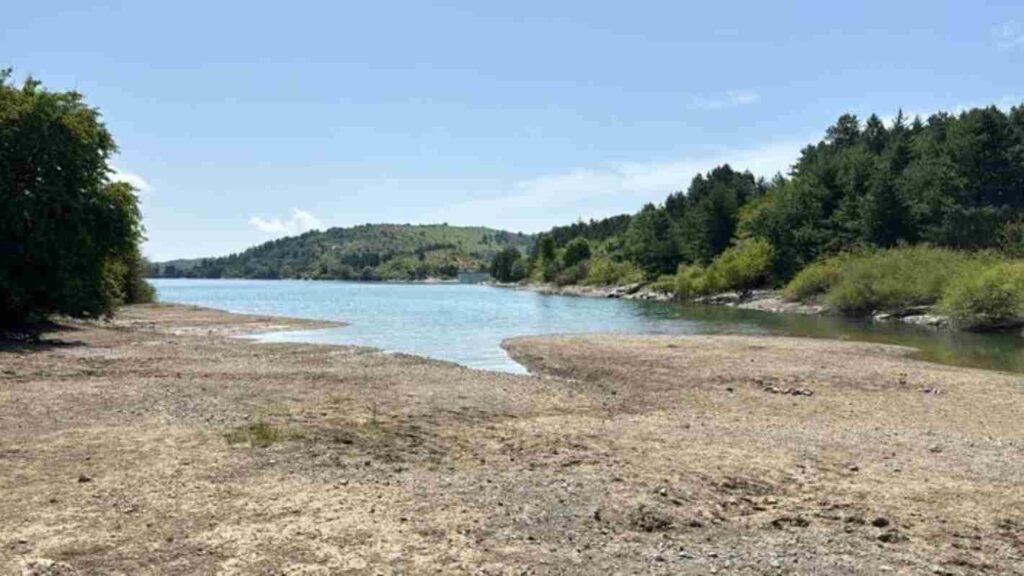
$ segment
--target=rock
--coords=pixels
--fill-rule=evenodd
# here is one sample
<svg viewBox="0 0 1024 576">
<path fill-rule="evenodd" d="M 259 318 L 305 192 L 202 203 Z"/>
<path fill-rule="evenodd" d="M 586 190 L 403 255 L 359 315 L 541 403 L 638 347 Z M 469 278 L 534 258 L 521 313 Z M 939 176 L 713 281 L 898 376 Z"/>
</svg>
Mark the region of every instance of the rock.
<svg viewBox="0 0 1024 576">
<path fill-rule="evenodd" d="M 815 393 L 811 390 L 803 388 L 797 388 L 789 387 L 783 388 L 773 385 L 769 385 L 762 388 L 767 393 L 797 396 L 805 396 L 809 397 Z"/>
<path fill-rule="evenodd" d="M 876 527 L 882 528 L 886 527 L 890 525 L 890 521 L 884 517 L 877 517 L 872 521 L 872 525 Z"/>
<path fill-rule="evenodd" d="M 891 529 L 878 536 L 878 540 L 885 543 L 899 543 L 909 541 L 908 537 L 895 529 Z"/>
<path fill-rule="evenodd" d="M 771 521 L 771 526 L 777 529 L 781 529 L 792 526 L 793 527 L 804 528 L 810 526 L 810 521 L 805 517 L 797 515 L 798 516 L 781 516 Z"/>
<path fill-rule="evenodd" d="M 87 483 L 92 482 L 92 478 L 84 473 L 79 475 L 78 480 L 79 483 Z"/>
<path fill-rule="evenodd" d="M 922 314 L 918 315 L 903 316 L 900 320 L 907 323 L 923 326 L 934 327 L 944 327 L 949 325 L 949 318 L 945 316 L 930 314 Z"/>
<path fill-rule="evenodd" d="M 58 562 L 53 560 L 40 558 L 28 560 L 22 563 L 22 576 L 72 576 L 80 573 L 70 565 L 63 562 Z"/>
<path fill-rule="evenodd" d="M 631 513 L 629 523 L 634 529 L 645 532 L 655 532 L 666 531 L 672 527 L 672 519 L 667 515 L 657 510 L 641 505 Z"/>
<path fill-rule="evenodd" d="M 607 298 L 621 298 L 632 295 L 636 293 L 645 286 L 644 282 L 630 284 L 616 287 L 607 294 Z"/>
</svg>

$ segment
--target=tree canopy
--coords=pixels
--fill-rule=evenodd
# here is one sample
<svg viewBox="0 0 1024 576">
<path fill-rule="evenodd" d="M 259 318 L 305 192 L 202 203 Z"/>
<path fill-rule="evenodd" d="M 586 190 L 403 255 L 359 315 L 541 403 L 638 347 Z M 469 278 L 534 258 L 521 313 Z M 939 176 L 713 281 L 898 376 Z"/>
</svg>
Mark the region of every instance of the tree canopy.
<svg viewBox="0 0 1024 576">
<path fill-rule="evenodd" d="M 117 148 L 95 108 L 88 106 L 78 92 L 52 92 L 30 78 L 18 87 L 11 82 L 11 70 L 0 71 L 0 325 L 7 327 L 31 324 L 53 313 L 92 318 L 109 312 L 119 303 L 152 298 L 151 291 L 140 278 L 142 260 L 138 250 L 143 231 L 137 197 L 129 184 L 111 181 L 108 160 Z"/>
<path fill-rule="evenodd" d="M 544 234 L 529 260 L 531 278 L 548 280 L 559 277 L 562 270 L 574 266 L 573 277 L 580 277 L 582 268 L 598 262 L 604 280 L 612 263 L 630 277 L 638 267 L 648 279 L 675 273 L 680 266 L 709 267 L 733 246 L 746 239 L 758 239 L 759 255 L 771 255 L 770 273 L 757 275 L 769 284 L 786 281 L 811 262 L 842 251 L 923 243 L 961 249 L 1020 248 L 1024 216 L 1024 105 L 1006 111 L 993 107 L 971 109 L 955 115 L 939 111 L 926 119 L 909 119 L 901 112 L 889 122 L 874 114 L 862 122 L 855 114 L 845 114 L 825 130 L 823 139 L 804 148 L 789 173 L 766 181 L 724 165 L 694 177 L 685 191 L 671 193 L 662 204 L 647 204 L 638 213 L 558 227 Z M 587 241 L 590 257 L 581 260 L 571 246 L 578 241 Z"/>
</svg>

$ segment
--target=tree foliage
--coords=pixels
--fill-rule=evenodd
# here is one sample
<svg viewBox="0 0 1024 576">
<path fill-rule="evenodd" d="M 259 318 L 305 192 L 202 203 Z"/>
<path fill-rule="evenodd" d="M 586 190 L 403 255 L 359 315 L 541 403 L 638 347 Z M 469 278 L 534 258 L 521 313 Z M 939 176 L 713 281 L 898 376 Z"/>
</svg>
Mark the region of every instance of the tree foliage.
<svg viewBox="0 0 1024 576">
<path fill-rule="evenodd" d="M 110 181 L 111 169 L 107 162 L 117 147 L 96 109 L 88 106 L 77 92 L 51 92 L 29 77 L 20 87 L 10 83 L 11 70 L 0 72 L 0 326 L 26 326 L 55 313 L 79 317 L 94 317 L 108 313 L 119 303 L 152 299 L 152 291 L 141 279 L 143 264 L 138 248 L 143 232 L 137 198 L 130 184 Z"/>
<path fill-rule="evenodd" d="M 159 265 L 158 276 L 170 277 L 279 279 L 284 278 L 359 280 L 420 280 L 428 278 L 454 278 L 459 272 L 487 270 L 494 256 L 509 247 L 525 250 L 534 244 L 531 236 L 481 227 L 463 227 L 443 225 L 368 224 L 349 228 L 332 228 L 274 240 L 225 257 L 165 262 Z"/>
<path fill-rule="evenodd" d="M 637 213 L 559 227 L 545 234 L 529 260 L 533 277 L 549 280 L 560 276 L 560 268 L 589 264 L 567 249 L 579 239 L 585 240 L 604 277 L 611 264 L 631 264 L 651 280 L 685 269 L 680 281 L 688 290 L 732 284 L 721 277 L 721 272 L 736 266 L 714 266 L 720 259 L 736 260 L 737 252 L 758 246 L 757 256 L 772 259 L 766 271 L 760 266 L 750 281 L 742 277 L 735 288 L 748 289 L 750 282 L 780 285 L 814 262 L 841 253 L 924 243 L 934 246 L 974 250 L 997 248 L 1024 254 L 1024 105 L 1005 112 L 995 107 L 971 109 L 958 114 L 937 113 L 924 120 L 907 118 L 901 111 L 890 123 L 873 114 L 863 122 L 851 113 L 842 115 L 819 142 L 806 146 L 787 175 L 779 175 L 767 182 L 724 165 L 694 177 L 686 190 L 670 194 L 662 204 L 647 204 Z M 808 278 L 808 286 L 825 278 Z"/>
<path fill-rule="evenodd" d="M 496 280 L 500 282 L 517 282 L 527 275 L 521 252 L 515 247 L 509 246 L 497 253 L 491 262 L 490 275 Z"/>
</svg>

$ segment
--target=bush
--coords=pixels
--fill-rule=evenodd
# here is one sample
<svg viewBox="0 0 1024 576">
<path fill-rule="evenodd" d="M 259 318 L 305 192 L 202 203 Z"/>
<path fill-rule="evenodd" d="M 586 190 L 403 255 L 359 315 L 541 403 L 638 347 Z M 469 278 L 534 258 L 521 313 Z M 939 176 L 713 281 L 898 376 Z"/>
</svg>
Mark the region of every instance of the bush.
<svg viewBox="0 0 1024 576">
<path fill-rule="evenodd" d="M 1024 257 L 1024 220 L 1007 223 L 1002 229 L 1000 235 L 1000 249 L 1007 255 L 1014 258 L 1020 258 Z"/>
<path fill-rule="evenodd" d="M 839 280 L 831 286 L 826 296 L 827 302 L 844 313 L 851 315 L 861 315 L 880 310 L 901 311 L 914 306 L 934 304 L 941 298 L 948 280 L 958 273 L 965 273 L 971 269 L 977 271 L 997 260 L 990 253 L 969 253 L 925 246 L 917 246 L 881 251 L 850 257 L 843 266 Z"/>
<path fill-rule="evenodd" d="M 647 288 L 653 292 L 664 293 L 675 293 L 676 289 L 676 275 L 662 275 L 655 281 L 650 284 Z"/>
<path fill-rule="evenodd" d="M 783 293 L 785 298 L 794 301 L 803 301 L 825 293 L 840 280 L 846 258 L 840 255 L 815 262 L 802 270 L 785 286 Z"/>
<path fill-rule="evenodd" d="M 938 308 L 950 316 L 956 323 L 966 328 L 981 328 L 998 326 L 1024 315 L 1024 263 L 997 264 L 979 273 L 972 271 L 962 273 L 951 279 Z"/>
<path fill-rule="evenodd" d="M 581 284 L 587 276 L 588 272 L 587 262 L 580 262 L 572 266 L 567 267 L 557 273 L 554 279 L 556 285 L 561 286 Z"/>
<path fill-rule="evenodd" d="M 766 240 L 758 238 L 741 240 L 718 256 L 709 268 L 710 275 L 709 279 L 720 278 L 723 288 L 746 292 L 756 287 L 764 286 L 771 274 L 774 255 L 774 249 Z"/>
<path fill-rule="evenodd" d="M 588 285 L 609 286 L 629 284 L 643 281 L 644 275 L 642 270 L 630 262 L 616 262 L 605 256 L 595 256 L 590 260 L 586 277 L 583 282 Z"/>
<path fill-rule="evenodd" d="M 706 293 L 706 272 L 704 268 L 698 265 L 680 265 L 675 278 L 675 291 L 677 299 L 688 300 Z"/>
</svg>

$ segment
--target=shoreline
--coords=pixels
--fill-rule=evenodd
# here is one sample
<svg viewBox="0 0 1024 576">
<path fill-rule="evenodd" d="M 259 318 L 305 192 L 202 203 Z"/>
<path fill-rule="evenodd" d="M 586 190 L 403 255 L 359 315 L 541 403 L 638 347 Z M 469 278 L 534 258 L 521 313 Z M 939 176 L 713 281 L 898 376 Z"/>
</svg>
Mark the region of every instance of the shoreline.
<svg viewBox="0 0 1024 576">
<path fill-rule="evenodd" d="M 195 307 L 158 304 L 123 308 L 113 322 L 70 322 L 37 345 L 3 343 L 0 352 L 0 571 L 30 574 L 111 573 L 396 572 L 411 573 L 777 573 L 786 566 L 804 573 L 1012 572 L 1024 553 L 1024 457 L 1019 415 L 1024 409 L 1017 375 L 932 364 L 910 359 L 909 349 L 884 345 L 784 337 L 583 335 L 513 338 L 502 346 L 535 374 L 513 375 L 478 371 L 439 361 L 351 346 L 257 343 L 234 336 L 282 326 L 306 328 L 316 321 L 240 315 Z"/>
<path fill-rule="evenodd" d="M 726 292 L 692 299 L 689 303 L 728 307 L 773 313 L 842 316 L 826 305 L 785 300 L 782 296 L 782 291 L 775 289 L 761 289 L 742 295 L 736 292 Z M 546 283 L 488 283 L 495 287 L 536 292 L 542 294 L 595 298 L 617 298 L 621 299 L 684 303 L 677 301 L 674 294 L 645 289 L 651 283 L 638 283 L 625 285 L 599 286 L 570 285 L 562 286 Z M 901 312 L 879 312 L 850 319 L 866 319 L 875 322 L 899 322 L 928 328 L 958 330 L 947 316 L 934 313 L 931 306 L 920 306 Z M 1001 328 L 986 330 L 992 332 L 1007 331 Z"/>
</svg>

